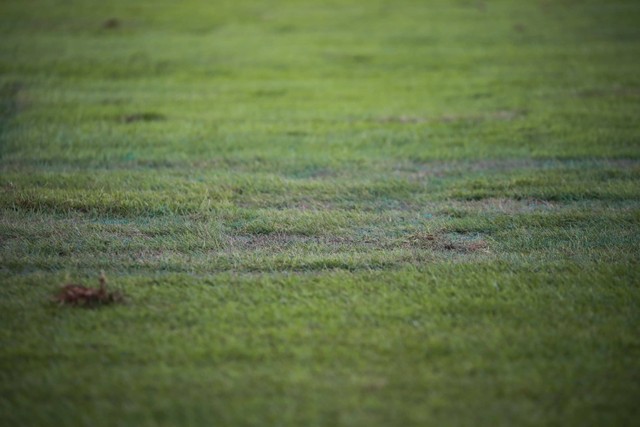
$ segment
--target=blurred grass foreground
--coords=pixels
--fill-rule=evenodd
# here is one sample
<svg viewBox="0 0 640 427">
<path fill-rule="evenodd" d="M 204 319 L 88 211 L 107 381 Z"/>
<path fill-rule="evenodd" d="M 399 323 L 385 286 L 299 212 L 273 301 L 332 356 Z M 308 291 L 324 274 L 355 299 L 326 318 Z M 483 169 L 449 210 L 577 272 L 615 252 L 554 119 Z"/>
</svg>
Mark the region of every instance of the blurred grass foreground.
<svg viewBox="0 0 640 427">
<path fill-rule="evenodd" d="M 5 0 L 0 3 L 0 426 L 632 426 L 640 418 L 640 369 L 640 2 L 633 0 L 508 0 L 177 1 Z M 126 302 L 93 309 L 56 305 L 51 298 L 65 284 L 94 284 L 103 270 L 115 295 L 126 295 Z"/>
</svg>

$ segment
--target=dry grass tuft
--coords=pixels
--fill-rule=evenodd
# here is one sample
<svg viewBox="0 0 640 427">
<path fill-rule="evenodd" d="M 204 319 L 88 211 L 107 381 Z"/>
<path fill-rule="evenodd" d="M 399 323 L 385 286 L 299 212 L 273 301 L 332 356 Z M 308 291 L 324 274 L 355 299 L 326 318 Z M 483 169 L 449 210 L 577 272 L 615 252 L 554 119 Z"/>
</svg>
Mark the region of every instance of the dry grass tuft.
<svg viewBox="0 0 640 427">
<path fill-rule="evenodd" d="M 79 307 L 85 307 L 89 308 L 124 302 L 124 295 L 117 291 L 111 292 L 106 289 L 107 279 L 102 271 L 99 280 L 99 288 L 88 287 L 80 284 L 68 284 L 63 286 L 58 293 L 54 296 L 53 300 L 61 305 L 69 305 Z"/>
</svg>

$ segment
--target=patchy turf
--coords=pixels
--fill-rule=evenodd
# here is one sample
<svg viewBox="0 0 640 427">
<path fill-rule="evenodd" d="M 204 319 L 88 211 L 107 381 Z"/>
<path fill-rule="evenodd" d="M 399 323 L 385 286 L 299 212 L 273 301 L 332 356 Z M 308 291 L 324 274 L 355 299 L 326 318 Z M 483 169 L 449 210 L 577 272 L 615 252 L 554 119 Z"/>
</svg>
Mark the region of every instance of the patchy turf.
<svg viewBox="0 0 640 427">
<path fill-rule="evenodd" d="M 635 425 L 640 391 L 640 251 L 640 6 L 633 1 L 430 1 L 215 2 L 84 2 L 4 1 L 0 11 L 0 425 L 78 425 L 359 425 Z M 115 297 L 125 292 L 128 302 L 87 310 L 51 303 L 52 294 L 78 302 L 106 295 L 98 288 L 60 286 L 95 282 L 100 269 L 110 277 Z"/>
</svg>

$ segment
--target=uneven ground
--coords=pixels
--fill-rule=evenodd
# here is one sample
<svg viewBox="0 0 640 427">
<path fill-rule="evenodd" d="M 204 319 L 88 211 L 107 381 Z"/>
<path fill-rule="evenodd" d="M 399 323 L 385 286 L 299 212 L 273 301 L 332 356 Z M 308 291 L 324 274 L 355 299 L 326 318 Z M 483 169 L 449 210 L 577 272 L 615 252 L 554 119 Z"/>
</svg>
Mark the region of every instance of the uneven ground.
<svg viewBox="0 0 640 427">
<path fill-rule="evenodd" d="M 640 416 L 640 84 L 640 3 L 634 0 L 588 1 L 284 1 L 109 1 L 4 0 L 0 8 L 0 424 L 10 426 L 300 425 L 311 426 L 574 426 L 634 425 Z M 63 283 L 95 284 L 102 269 L 113 287 L 127 294 L 127 304 L 91 310 L 56 306 L 49 299 Z"/>
</svg>

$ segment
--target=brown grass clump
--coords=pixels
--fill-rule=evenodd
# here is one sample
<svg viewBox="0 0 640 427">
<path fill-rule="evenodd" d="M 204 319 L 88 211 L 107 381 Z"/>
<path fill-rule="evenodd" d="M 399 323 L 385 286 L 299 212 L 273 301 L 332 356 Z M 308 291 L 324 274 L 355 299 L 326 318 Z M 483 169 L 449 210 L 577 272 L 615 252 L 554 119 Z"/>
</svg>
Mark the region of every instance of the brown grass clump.
<svg viewBox="0 0 640 427">
<path fill-rule="evenodd" d="M 488 250 L 488 245 L 484 240 L 466 241 L 455 241 L 441 234 L 435 234 L 417 233 L 409 238 L 408 242 L 410 246 L 425 249 L 430 249 L 438 251 L 451 251 L 461 253 L 469 253 Z"/>
<path fill-rule="evenodd" d="M 99 288 L 93 288 L 78 284 L 70 284 L 64 285 L 54 297 L 53 300 L 61 305 L 68 305 L 88 308 L 124 302 L 124 297 L 119 291 L 109 292 L 106 288 L 107 281 L 103 271 L 99 278 Z"/>
<path fill-rule="evenodd" d="M 103 22 L 102 27 L 104 29 L 114 29 L 119 27 L 120 26 L 120 22 L 118 19 L 114 18 L 110 18 Z"/>
</svg>

